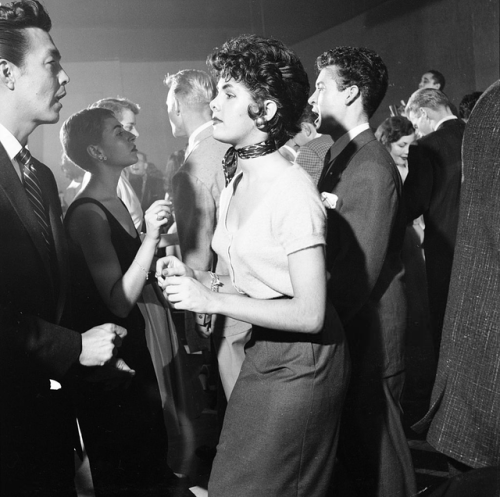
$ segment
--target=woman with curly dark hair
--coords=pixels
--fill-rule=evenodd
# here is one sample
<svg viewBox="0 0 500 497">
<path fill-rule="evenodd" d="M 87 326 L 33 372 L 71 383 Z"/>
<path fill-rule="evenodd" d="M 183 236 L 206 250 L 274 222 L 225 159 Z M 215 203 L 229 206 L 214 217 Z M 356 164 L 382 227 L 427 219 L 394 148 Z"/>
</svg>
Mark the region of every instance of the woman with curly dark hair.
<svg viewBox="0 0 500 497">
<path fill-rule="evenodd" d="M 399 171 L 404 182 L 408 173 L 408 157 L 410 145 L 416 141 L 416 135 L 415 130 L 411 122 L 405 116 L 393 116 L 386 119 L 380 124 L 375 133 L 376 139 L 384 145 L 391 155 Z"/>
<path fill-rule="evenodd" d="M 168 299 L 176 309 L 187 309 L 199 313 L 222 314 L 253 324 L 252 338 L 247 345 L 245 361 L 229 402 L 209 484 L 209 496 L 214 497 L 297 496 L 318 497 L 326 495 L 334 463 L 339 419 L 349 373 L 348 357 L 342 327 L 334 309 L 326 303 L 326 273 L 324 255 L 326 214 L 318 193 L 307 173 L 281 156 L 277 149 L 299 130 L 298 122 L 307 102 L 309 87 L 307 76 L 297 56 L 279 41 L 255 36 L 241 36 L 227 42 L 210 56 L 208 62 L 218 77 L 218 96 L 211 102 L 215 138 L 232 146 L 223 160 L 228 184 L 221 197 L 219 220 L 212 245 L 229 269 L 229 276 L 193 270 L 170 256 L 158 262 L 158 273 Z"/>
</svg>

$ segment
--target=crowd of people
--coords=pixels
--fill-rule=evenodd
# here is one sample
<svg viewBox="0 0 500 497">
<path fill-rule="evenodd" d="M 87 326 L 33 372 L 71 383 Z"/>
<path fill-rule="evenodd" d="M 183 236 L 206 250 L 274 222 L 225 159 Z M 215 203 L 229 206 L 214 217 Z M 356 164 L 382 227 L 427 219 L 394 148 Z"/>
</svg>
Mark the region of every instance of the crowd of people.
<svg viewBox="0 0 500 497">
<path fill-rule="evenodd" d="M 63 170 L 72 183 L 61 196 L 51 170 L 31 156 L 27 141 L 37 125 L 57 123 L 69 78 L 60 63 L 61 56 L 50 35 L 51 19 L 38 0 L 22 0 L 0 6 L 0 277 L 0 483 L 2 496 L 76 497 L 74 452 L 82 456 L 81 440 L 88 455 L 95 496 L 193 496 L 183 479 L 167 465 L 169 433 L 182 431 L 183 420 L 201 409 L 200 384 L 184 375 L 185 352 L 175 328 L 171 312 L 184 312 L 184 337 L 189 352 L 214 353 L 227 406 L 208 484 L 210 497 L 320 497 L 343 495 L 336 483 L 340 473 L 349 482 L 350 496 L 409 497 L 417 495 L 415 472 L 402 423 L 400 403 L 405 382 L 405 342 L 411 321 L 427 327 L 438 367 L 428 414 L 413 428 L 428 432 L 428 442 L 448 457 L 452 474 L 500 465 L 498 297 L 500 273 L 497 209 L 500 176 L 499 81 L 485 91 L 466 95 L 457 109 L 444 93 L 445 79 L 437 70 L 427 71 L 406 104 L 396 110 L 373 132 L 369 121 L 384 100 L 389 83 L 388 69 L 375 50 L 341 46 L 323 52 L 316 60 L 317 75 L 313 89 L 299 57 L 279 40 L 252 35 L 235 36 L 207 55 L 208 72 L 188 68 L 165 78 L 167 113 L 174 137 L 186 137 L 186 147 L 172 154 L 163 174 L 136 146 L 138 105 L 124 97 L 103 98 L 69 117 L 62 125 Z"/>
</svg>

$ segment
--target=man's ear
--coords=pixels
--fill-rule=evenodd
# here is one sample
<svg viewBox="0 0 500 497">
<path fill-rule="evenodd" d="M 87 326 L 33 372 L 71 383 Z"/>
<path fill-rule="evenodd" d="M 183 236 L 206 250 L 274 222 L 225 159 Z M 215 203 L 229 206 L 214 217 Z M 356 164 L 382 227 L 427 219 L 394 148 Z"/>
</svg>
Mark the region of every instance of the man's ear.
<svg viewBox="0 0 500 497">
<path fill-rule="evenodd" d="M 426 108 L 422 107 L 421 107 L 417 110 L 419 110 L 420 116 L 424 116 L 425 118 L 429 119 L 429 116 Z"/>
<path fill-rule="evenodd" d="M 0 82 L 9 89 L 12 90 L 14 89 L 15 78 L 13 68 L 13 64 L 5 59 L 0 59 Z"/>
<path fill-rule="evenodd" d="M 356 99 L 361 97 L 361 92 L 358 86 L 357 85 L 353 85 L 347 88 L 346 89 L 346 105 L 351 105 Z"/>
<path fill-rule="evenodd" d="M 174 100 L 173 107 L 176 114 L 176 115 L 180 115 L 181 113 L 181 106 L 182 108 L 181 101 L 175 97 L 174 96 Z"/>
<path fill-rule="evenodd" d="M 300 126 L 306 137 L 310 137 L 314 132 L 316 130 L 313 124 L 308 122 L 302 122 Z"/>
</svg>

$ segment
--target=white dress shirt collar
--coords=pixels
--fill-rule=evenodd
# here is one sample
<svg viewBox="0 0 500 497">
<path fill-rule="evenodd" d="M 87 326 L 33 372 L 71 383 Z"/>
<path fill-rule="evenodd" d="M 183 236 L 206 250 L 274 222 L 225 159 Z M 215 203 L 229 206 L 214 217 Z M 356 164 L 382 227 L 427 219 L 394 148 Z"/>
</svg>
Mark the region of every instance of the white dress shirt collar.
<svg viewBox="0 0 500 497">
<path fill-rule="evenodd" d="M 16 172 L 22 181 L 21 169 L 15 158 L 22 148 L 22 146 L 9 130 L 0 123 L 0 142 L 5 150 Z"/>
<path fill-rule="evenodd" d="M 212 126 L 212 120 L 210 120 L 197 128 L 190 136 L 188 140 L 188 143 L 185 154 L 185 158 L 187 158 L 193 151 L 196 147 L 198 145 L 199 141 L 195 141 L 200 134 L 202 132 L 210 126 Z"/>
<path fill-rule="evenodd" d="M 451 115 L 444 117 L 444 118 L 437 122 L 434 128 L 434 132 L 435 131 L 440 127 L 440 125 L 446 121 L 451 120 L 458 119 L 457 116 L 453 115 Z"/>
<path fill-rule="evenodd" d="M 369 123 L 363 123 L 353 128 L 340 137 L 333 145 L 331 149 L 330 157 L 330 161 L 334 160 L 346 147 L 354 138 L 364 131 L 370 128 Z"/>
</svg>

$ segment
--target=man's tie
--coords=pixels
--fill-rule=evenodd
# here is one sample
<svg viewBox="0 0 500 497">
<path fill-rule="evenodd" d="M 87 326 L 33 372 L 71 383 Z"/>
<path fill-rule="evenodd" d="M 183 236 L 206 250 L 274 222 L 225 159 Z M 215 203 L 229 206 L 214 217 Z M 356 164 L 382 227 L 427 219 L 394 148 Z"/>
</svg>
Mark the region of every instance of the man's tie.
<svg viewBox="0 0 500 497">
<path fill-rule="evenodd" d="M 48 250 L 49 256 L 52 250 L 52 237 L 49 219 L 43 202 L 43 198 L 40 183 L 32 163 L 32 157 L 30 153 L 26 148 L 22 148 L 15 158 L 23 167 L 23 171 L 24 187 L 38 221 L 40 228 Z"/>
</svg>

